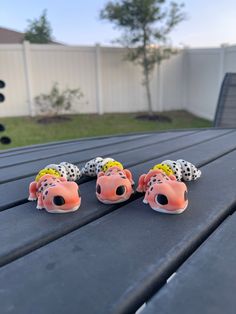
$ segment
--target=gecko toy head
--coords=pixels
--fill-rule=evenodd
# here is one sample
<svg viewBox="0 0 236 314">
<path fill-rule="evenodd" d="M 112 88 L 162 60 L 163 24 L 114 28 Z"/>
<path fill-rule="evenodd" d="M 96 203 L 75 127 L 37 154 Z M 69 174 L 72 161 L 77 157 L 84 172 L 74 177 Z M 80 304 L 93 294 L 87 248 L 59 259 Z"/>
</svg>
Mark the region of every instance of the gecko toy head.
<svg viewBox="0 0 236 314">
<path fill-rule="evenodd" d="M 153 170 L 146 174 L 142 175 L 139 180 L 139 184 L 137 190 L 139 192 L 145 192 L 145 197 L 143 202 L 150 205 L 151 208 L 157 211 L 165 213 L 173 214 L 177 214 L 181 213 L 186 209 L 188 205 L 187 190 L 185 183 L 177 181 L 174 175 L 167 176 L 162 170 Z"/>
<path fill-rule="evenodd" d="M 129 199 L 134 192 L 133 187 L 134 184 L 131 173 L 128 169 L 124 169 L 121 163 L 110 158 L 104 158 L 98 157 L 94 159 L 87 162 L 82 171 L 85 174 L 91 176 L 97 176 L 96 187 L 96 196 L 99 201 L 103 203 L 108 204 L 120 203 L 125 201 Z"/>
<path fill-rule="evenodd" d="M 29 200 L 37 200 L 37 208 L 42 209 L 44 208 L 47 212 L 52 213 L 67 213 L 76 211 L 80 206 L 81 202 L 81 198 L 79 190 L 79 186 L 74 182 L 72 182 L 72 177 L 74 180 L 80 178 L 80 172 L 78 168 L 74 165 L 67 163 L 62 163 L 59 165 L 55 165 L 53 164 L 48 166 L 44 169 L 40 171 L 36 177 L 35 181 L 30 184 L 29 191 Z M 67 167 L 69 170 L 68 172 Z"/>
<path fill-rule="evenodd" d="M 156 165 L 146 174 L 140 175 L 137 191 L 140 192 L 145 192 L 145 196 L 143 202 L 150 205 L 150 207 L 156 211 L 164 213 L 173 214 L 179 214 L 185 211 L 188 205 L 188 192 L 186 184 L 180 180 L 186 177 L 186 181 L 195 180 L 200 177 L 201 173 L 195 166 L 188 162 L 184 161 L 184 166 L 188 169 L 192 169 L 192 173 L 190 176 L 188 170 L 182 174 L 181 169 L 177 168 L 176 164 L 179 168 L 180 162 L 173 162 L 174 166 L 172 170 L 170 160 L 168 164 L 164 163 Z M 175 174 L 178 171 L 178 181 Z"/>
<path fill-rule="evenodd" d="M 112 167 L 105 172 L 99 172 L 96 185 L 96 195 L 99 201 L 106 204 L 118 203 L 123 202 L 129 199 L 132 193 L 134 192 L 132 187 L 133 183 L 132 176 L 129 170 L 125 169 L 121 170 L 120 168 L 116 167 Z"/>
</svg>

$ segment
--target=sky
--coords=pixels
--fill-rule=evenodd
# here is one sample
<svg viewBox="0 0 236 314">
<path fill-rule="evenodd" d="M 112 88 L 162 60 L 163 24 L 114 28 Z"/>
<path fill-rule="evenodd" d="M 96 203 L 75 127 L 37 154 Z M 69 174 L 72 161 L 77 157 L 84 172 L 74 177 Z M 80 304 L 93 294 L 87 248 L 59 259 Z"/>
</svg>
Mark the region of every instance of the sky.
<svg viewBox="0 0 236 314">
<path fill-rule="evenodd" d="M 72 45 L 93 45 L 97 43 L 104 45 L 112 45 L 111 41 L 119 36 L 119 30 L 114 30 L 112 24 L 99 20 L 99 12 L 104 6 L 107 0 L 28 0 L 10 0 L 6 1 L 0 0 L 0 26 L 9 28 L 20 31 L 24 31 L 28 25 L 27 20 L 39 17 L 45 7 L 48 13 L 48 18 L 52 27 L 55 40 Z M 187 15 L 187 20 L 183 22 L 171 33 L 170 38 L 173 45 L 178 46 L 201 47 L 214 47 L 223 44 L 227 44 L 231 45 L 236 44 L 236 0 L 186 0 L 181 1 L 175 0 L 176 2 L 185 4 L 184 10 Z"/>
</svg>

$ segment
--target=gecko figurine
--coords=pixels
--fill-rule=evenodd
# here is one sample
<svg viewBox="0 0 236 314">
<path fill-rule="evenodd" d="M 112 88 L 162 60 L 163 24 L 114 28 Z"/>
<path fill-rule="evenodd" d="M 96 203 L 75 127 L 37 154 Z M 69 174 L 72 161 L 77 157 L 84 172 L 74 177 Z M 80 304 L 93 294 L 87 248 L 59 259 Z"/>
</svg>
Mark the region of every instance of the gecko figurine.
<svg viewBox="0 0 236 314">
<path fill-rule="evenodd" d="M 89 161 L 88 161 L 82 169 L 82 173 L 87 176 L 96 177 L 97 175 L 96 188 L 96 195 L 99 201 L 106 204 L 120 203 L 128 200 L 134 191 L 133 188 L 134 183 L 131 172 L 127 169 L 124 169 L 123 165 L 119 162 L 111 158 L 105 158 L 97 157 Z"/>
<path fill-rule="evenodd" d="M 186 184 L 180 180 L 189 181 L 198 179 L 201 175 L 201 171 L 198 169 L 191 163 L 182 159 L 176 160 L 178 161 L 166 160 L 159 164 L 155 165 L 147 174 L 142 174 L 139 179 L 137 190 L 139 192 L 145 192 L 145 196 L 143 202 L 150 205 L 150 207 L 156 211 L 164 213 L 173 214 L 180 214 L 187 208 L 188 204 L 188 193 Z"/>
<path fill-rule="evenodd" d="M 76 182 L 71 182 L 79 179 L 82 175 L 78 167 L 77 166 L 66 162 L 63 162 L 59 164 L 51 164 L 47 166 L 38 173 L 34 181 L 30 183 L 29 190 L 29 196 L 28 200 L 32 201 L 37 199 L 37 208 L 42 209 L 44 208 L 47 212 L 52 213 L 67 213 L 76 211 L 80 206 L 81 202 L 81 198 L 78 186 Z"/>
</svg>

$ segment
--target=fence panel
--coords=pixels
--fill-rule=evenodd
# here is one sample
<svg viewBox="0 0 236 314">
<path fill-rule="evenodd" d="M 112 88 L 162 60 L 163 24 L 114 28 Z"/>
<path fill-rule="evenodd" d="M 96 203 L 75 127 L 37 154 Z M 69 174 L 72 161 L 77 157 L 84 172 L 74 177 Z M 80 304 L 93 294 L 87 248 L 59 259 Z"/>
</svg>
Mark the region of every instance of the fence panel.
<svg viewBox="0 0 236 314">
<path fill-rule="evenodd" d="M 96 76 L 95 55 L 95 51 L 94 47 L 80 48 L 66 47 L 55 45 L 31 45 L 32 79 L 33 77 L 33 95 L 35 96 L 44 93 L 48 93 L 53 85 L 53 84 L 57 82 L 60 89 L 71 88 L 80 88 L 84 94 L 84 96 L 72 109 L 77 113 L 86 113 L 84 112 L 92 113 L 96 112 Z"/>
<path fill-rule="evenodd" d="M 144 111 L 147 107 L 144 88 L 141 84 L 142 80 L 142 73 L 140 68 L 131 64 L 131 63 L 125 60 L 125 53 L 124 49 L 110 48 L 103 48 L 101 56 L 102 58 L 101 68 L 102 70 L 102 84 L 103 104 L 105 112 L 125 112 Z"/>
<path fill-rule="evenodd" d="M 0 116 L 17 116 L 35 114 L 34 97 L 42 93 L 48 93 L 56 81 L 59 85 L 60 89 L 80 87 L 85 96 L 73 106 L 73 112 L 80 113 L 140 112 L 148 109 L 145 89 L 142 84 L 142 69 L 125 60 L 125 49 L 121 48 L 95 46 L 91 47 L 52 45 L 40 45 L 25 43 L 21 45 L 0 45 L 0 78 L 6 82 L 6 86 L 3 92 L 7 100 L 0 107 Z M 151 93 L 154 111 L 185 109 L 197 115 L 213 120 L 220 87 L 225 72 L 236 72 L 236 46 L 227 47 L 217 48 L 187 49 L 163 62 L 159 68 L 156 66 L 151 77 Z"/>
<path fill-rule="evenodd" d="M 216 49 L 191 49 L 187 51 L 185 63 L 186 71 L 186 85 L 185 89 L 186 95 L 184 107 L 191 112 L 197 115 L 211 120 L 214 118 L 215 110 L 219 92 L 219 88 L 222 77 L 222 73 L 220 73 L 220 65 L 221 59 L 220 48 Z"/>
<path fill-rule="evenodd" d="M 0 116 L 23 116 L 29 114 L 29 105 L 27 101 L 26 79 L 25 76 L 25 63 L 23 49 L 22 45 L 0 45 L 0 79 L 4 81 L 6 85 L 4 89 L 3 88 L 1 92 L 5 95 L 5 101 L 0 104 Z"/>
<path fill-rule="evenodd" d="M 37 109 L 34 105 L 34 98 L 41 93 L 48 93 L 56 81 L 61 89 L 68 88 L 76 88 L 80 87 L 84 94 L 84 96 L 78 103 L 73 106 L 73 112 L 80 113 L 127 112 L 139 112 L 147 110 L 146 90 L 142 84 L 143 77 L 141 68 L 125 60 L 125 49 L 121 48 L 95 46 L 95 47 L 66 46 L 56 45 L 42 45 L 25 43 L 22 45 L 0 45 L 0 71 L 2 78 L 7 81 L 6 97 L 7 101 L 0 109 L 0 116 L 9 116 L 28 115 L 37 113 Z M 178 56 L 165 62 L 161 68 L 155 68 L 151 77 L 151 93 L 154 111 L 159 111 L 173 109 L 182 108 L 181 95 L 182 56 Z"/>
</svg>

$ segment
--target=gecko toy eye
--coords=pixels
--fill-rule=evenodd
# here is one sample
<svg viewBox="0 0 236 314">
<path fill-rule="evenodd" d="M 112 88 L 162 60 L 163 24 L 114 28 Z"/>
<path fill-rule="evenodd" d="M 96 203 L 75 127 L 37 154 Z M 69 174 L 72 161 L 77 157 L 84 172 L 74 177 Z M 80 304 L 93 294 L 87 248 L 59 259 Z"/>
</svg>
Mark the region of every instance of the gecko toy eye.
<svg viewBox="0 0 236 314">
<path fill-rule="evenodd" d="M 65 199 L 61 196 L 55 196 L 53 199 L 53 203 L 58 206 L 61 206 L 65 204 Z"/>
<path fill-rule="evenodd" d="M 168 198 L 163 194 L 158 194 L 156 197 L 157 204 L 158 203 L 162 205 L 167 205 L 168 203 Z"/>
<path fill-rule="evenodd" d="M 124 194 L 126 190 L 124 186 L 123 185 L 118 187 L 117 187 L 116 191 L 116 195 L 123 195 Z"/>
<path fill-rule="evenodd" d="M 96 188 L 96 192 L 99 194 L 101 194 L 101 186 L 98 184 Z"/>
</svg>

